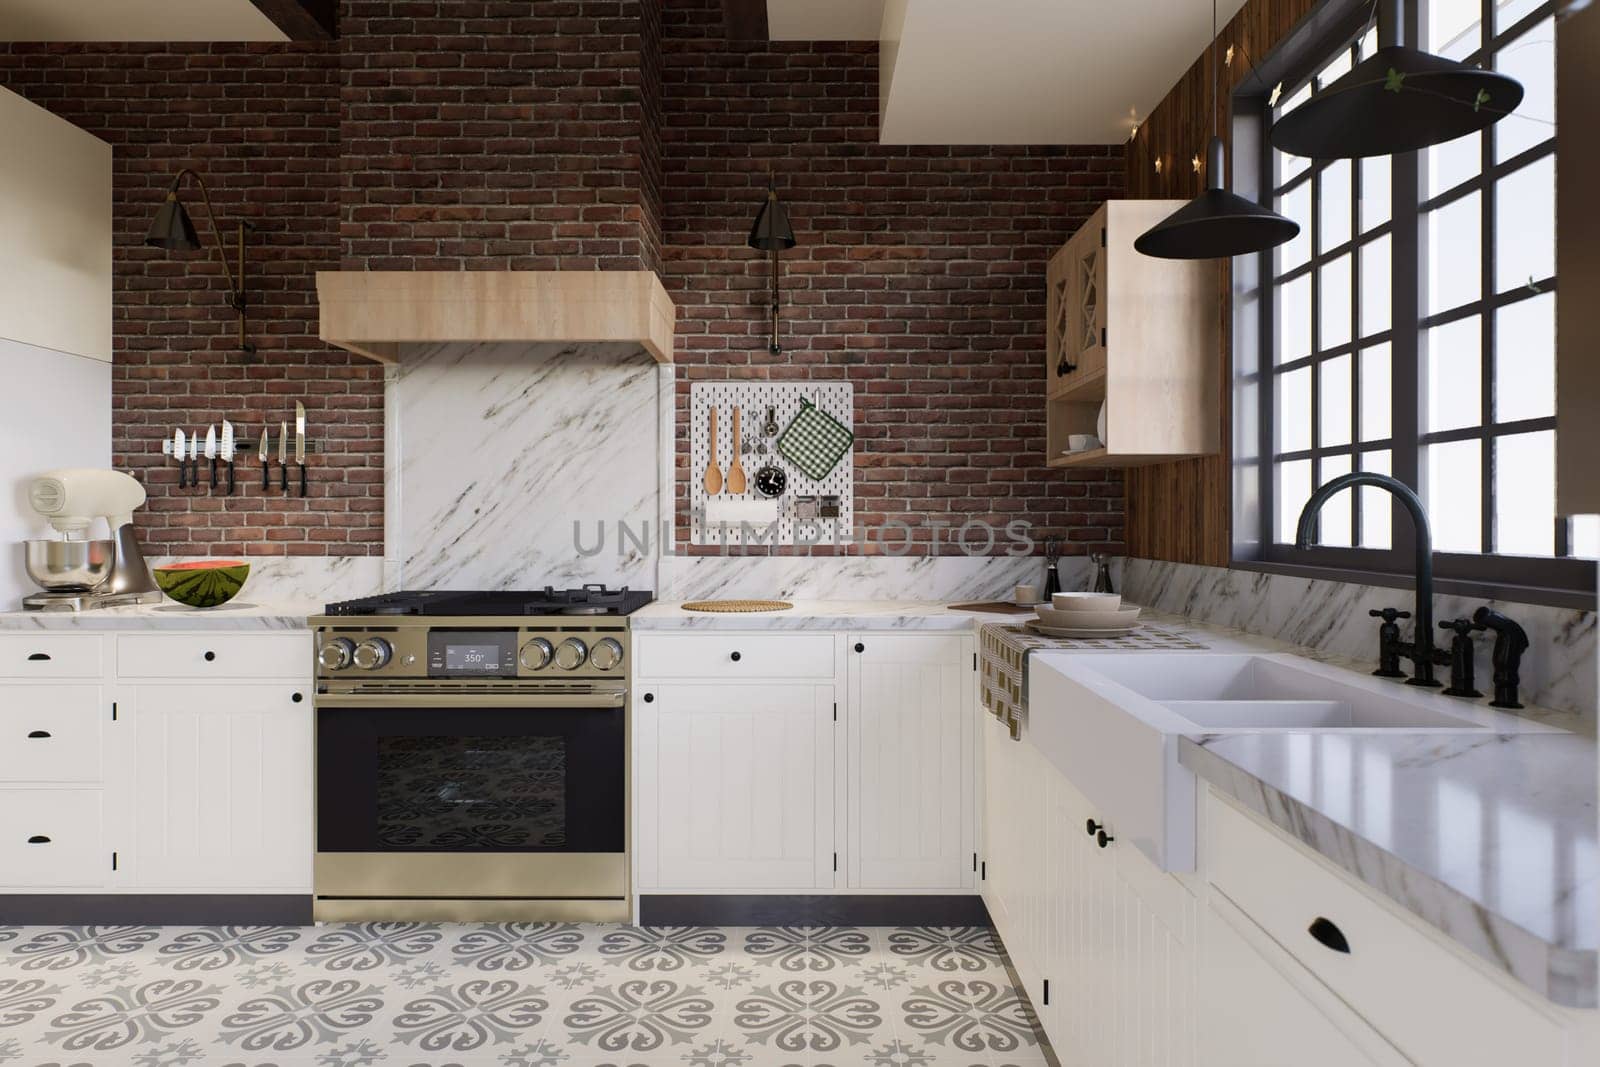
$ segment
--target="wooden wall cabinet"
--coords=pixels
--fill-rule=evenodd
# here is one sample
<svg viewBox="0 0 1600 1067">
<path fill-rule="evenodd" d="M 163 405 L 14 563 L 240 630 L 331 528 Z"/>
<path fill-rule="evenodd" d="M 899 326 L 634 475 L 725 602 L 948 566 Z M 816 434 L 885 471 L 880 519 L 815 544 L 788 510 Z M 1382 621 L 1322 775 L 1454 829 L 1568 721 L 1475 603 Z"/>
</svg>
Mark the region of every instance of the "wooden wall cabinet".
<svg viewBox="0 0 1600 1067">
<path fill-rule="evenodd" d="M 1221 280 L 1218 262 L 1162 260 L 1141 255 L 1132 246 L 1137 237 L 1183 204 L 1178 200 L 1108 201 L 1051 259 L 1047 268 L 1046 390 L 1047 466 L 1115 467 L 1164 462 L 1180 457 L 1214 454 L 1221 450 Z M 1106 406 L 1106 435 L 1101 447 L 1067 455 L 1070 434 L 1096 434 L 1100 405 Z"/>
</svg>

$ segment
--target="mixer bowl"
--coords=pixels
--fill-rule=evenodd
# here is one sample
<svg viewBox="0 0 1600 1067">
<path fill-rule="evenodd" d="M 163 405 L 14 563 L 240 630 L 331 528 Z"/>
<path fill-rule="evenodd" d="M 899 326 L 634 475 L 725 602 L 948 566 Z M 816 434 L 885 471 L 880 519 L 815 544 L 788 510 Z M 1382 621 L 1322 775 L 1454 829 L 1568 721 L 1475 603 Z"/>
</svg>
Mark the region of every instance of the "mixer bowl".
<svg viewBox="0 0 1600 1067">
<path fill-rule="evenodd" d="M 30 578 L 44 590 L 54 592 L 78 592 L 93 591 L 105 583 L 110 576 L 116 559 L 115 541 L 109 539 L 97 540 L 73 540 L 36 539 L 25 541 L 25 567 Z"/>
</svg>

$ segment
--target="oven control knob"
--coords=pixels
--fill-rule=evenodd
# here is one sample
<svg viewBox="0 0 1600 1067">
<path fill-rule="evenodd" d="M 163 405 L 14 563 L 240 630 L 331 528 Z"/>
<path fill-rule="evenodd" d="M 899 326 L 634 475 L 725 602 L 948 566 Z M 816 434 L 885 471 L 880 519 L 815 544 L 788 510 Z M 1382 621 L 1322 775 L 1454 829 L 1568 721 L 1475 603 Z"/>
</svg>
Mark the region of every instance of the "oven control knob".
<svg viewBox="0 0 1600 1067">
<path fill-rule="evenodd" d="M 383 667 L 391 660 L 392 648 L 388 641 L 378 636 L 363 640 L 356 648 L 352 658 L 356 667 L 365 670 L 374 670 Z"/>
<path fill-rule="evenodd" d="M 588 649 L 586 645 L 581 639 L 575 637 L 564 640 L 555 653 L 555 661 L 558 667 L 569 671 L 578 669 L 585 663 L 588 657 Z"/>
<path fill-rule="evenodd" d="M 606 671 L 614 669 L 621 664 L 623 657 L 623 651 L 619 642 L 611 638 L 604 638 L 596 644 L 590 654 L 589 660 L 592 666 L 599 670 Z"/>
<path fill-rule="evenodd" d="M 318 652 L 318 663 L 324 670 L 333 671 L 345 669 L 351 664 L 356 644 L 351 639 L 344 637 L 335 637 L 324 642 Z"/>
<path fill-rule="evenodd" d="M 554 651 L 550 642 L 544 638 L 534 638 L 523 646 L 520 653 L 520 662 L 525 669 L 538 671 L 549 665 L 554 655 Z"/>
</svg>

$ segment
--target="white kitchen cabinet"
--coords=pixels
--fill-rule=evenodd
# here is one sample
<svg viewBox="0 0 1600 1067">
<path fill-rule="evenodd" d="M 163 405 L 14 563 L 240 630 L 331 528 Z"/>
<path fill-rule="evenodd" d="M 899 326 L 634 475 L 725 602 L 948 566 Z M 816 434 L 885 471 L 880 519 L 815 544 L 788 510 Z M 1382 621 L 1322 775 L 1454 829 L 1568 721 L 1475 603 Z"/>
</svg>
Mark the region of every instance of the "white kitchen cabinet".
<svg viewBox="0 0 1600 1067">
<path fill-rule="evenodd" d="M 129 853 L 131 879 L 140 887 L 310 890 L 313 845 L 312 703 L 305 687 L 290 685 L 231 686 L 190 684 L 140 686 L 133 690 L 132 710 L 137 740 L 134 767 L 135 839 Z"/>
<path fill-rule="evenodd" d="M 105 841 L 103 793 L 98 789 L 0 789 L 0 870 L 5 886 L 19 889 L 64 888 L 85 889 L 103 886 L 112 875 L 112 851 Z"/>
<path fill-rule="evenodd" d="M 711 892 L 799 892 L 832 889 L 835 883 L 836 692 L 832 684 L 709 684 L 645 682 L 634 705 L 639 871 L 641 889 Z"/>
<path fill-rule="evenodd" d="M 972 638 L 961 634 L 861 634 L 848 636 L 847 876 L 850 887 L 879 890 L 970 890 L 974 865 L 975 673 L 972 669 Z"/>
<path fill-rule="evenodd" d="M 0 782 L 15 783 L 59 782 L 97 782 L 103 777 L 104 749 L 103 731 L 111 724 L 111 706 L 100 685 L 35 684 L 31 685 L 0 685 Z"/>
</svg>

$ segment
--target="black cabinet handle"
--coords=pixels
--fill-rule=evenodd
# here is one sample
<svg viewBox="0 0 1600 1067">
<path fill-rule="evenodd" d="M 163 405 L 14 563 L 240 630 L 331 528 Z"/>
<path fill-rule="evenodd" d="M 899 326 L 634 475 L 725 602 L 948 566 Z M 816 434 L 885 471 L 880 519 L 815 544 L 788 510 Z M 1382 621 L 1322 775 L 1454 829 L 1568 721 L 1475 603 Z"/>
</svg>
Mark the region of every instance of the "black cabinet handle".
<svg viewBox="0 0 1600 1067">
<path fill-rule="evenodd" d="M 33 730 L 26 736 L 30 739 L 47 739 L 52 736 L 50 732 L 45 730 Z"/>
<path fill-rule="evenodd" d="M 855 652 L 860 653 L 864 652 L 864 644 L 860 642 L 856 642 L 853 647 Z"/>
<path fill-rule="evenodd" d="M 1347 939 L 1337 925 L 1327 918 L 1318 916 L 1310 925 L 1308 931 L 1314 939 L 1331 950 L 1346 954 L 1351 954 L 1351 948 Z"/>
<path fill-rule="evenodd" d="M 26 658 L 30 661 L 50 661 L 52 657 L 48 653 L 40 652 L 36 652 L 31 654 Z"/>
<path fill-rule="evenodd" d="M 1091 818 L 1086 821 L 1086 831 L 1089 837 L 1093 837 L 1104 828 L 1104 824 L 1097 822 Z"/>
<path fill-rule="evenodd" d="M 1115 841 L 1115 838 L 1107 833 L 1103 828 L 1097 832 L 1096 839 L 1099 847 L 1103 849 L 1107 847 L 1111 843 Z"/>
<path fill-rule="evenodd" d="M 34 835 L 29 837 L 27 843 L 32 844 L 46 844 L 51 843 L 51 838 L 44 835 Z"/>
<path fill-rule="evenodd" d="M 291 696 L 292 702 L 298 703 L 303 701 L 303 694 L 299 692 L 294 692 Z"/>
<path fill-rule="evenodd" d="M 214 661 L 216 659 L 216 655 L 214 651 L 207 650 L 204 654 L 203 658 L 208 662 Z"/>
<path fill-rule="evenodd" d="M 730 659 L 734 662 L 739 662 L 742 657 L 740 651 L 733 651 L 730 656 Z"/>
<path fill-rule="evenodd" d="M 654 693 L 645 693 L 643 696 L 643 700 L 647 703 L 654 702 L 655 698 Z"/>
</svg>

